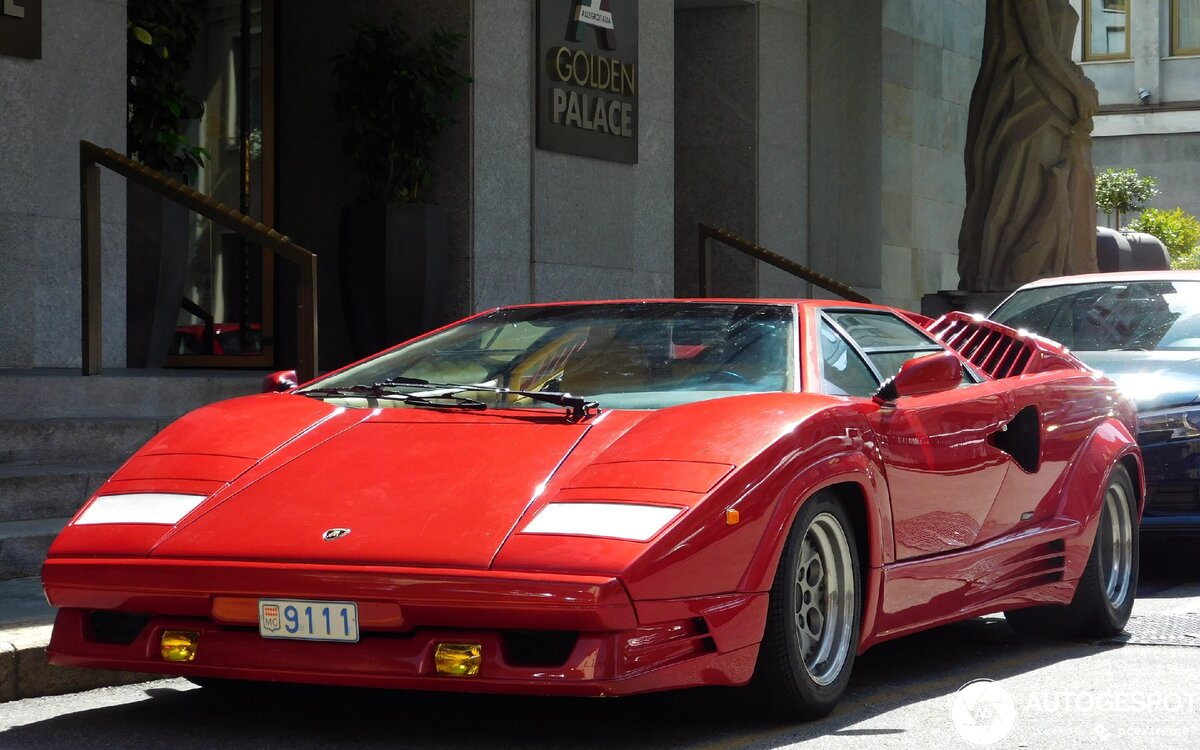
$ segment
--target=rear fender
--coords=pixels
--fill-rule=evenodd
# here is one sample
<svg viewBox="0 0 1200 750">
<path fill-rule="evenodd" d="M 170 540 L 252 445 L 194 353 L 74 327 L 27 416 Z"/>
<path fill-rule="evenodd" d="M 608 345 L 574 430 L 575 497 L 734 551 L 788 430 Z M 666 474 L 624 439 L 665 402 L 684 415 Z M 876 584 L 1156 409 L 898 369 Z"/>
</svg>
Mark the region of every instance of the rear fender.
<svg viewBox="0 0 1200 750">
<path fill-rule="evenodd" d="M 1066 478 L 1057 516 L 1078 521 L 1082 532 L 1074 539 L 1067 542 L 1067 561 L 1064 572 L 1064 579 L 1071 580 L 1079 578 L 1090 554 L 1097 527 L 1104 494 L 1112 468 L 1120 461 L 1133 460 L 1138 470 L 1130 473 L 1137 499 L 1137 515 L 1140 520 L 1145 498 L 1144 473 L 1141 454 L 1135 439 L 1123 423 L 1115 419 L 1107 419 L 1095 429 L 1081 448 Z"/>
</svg>

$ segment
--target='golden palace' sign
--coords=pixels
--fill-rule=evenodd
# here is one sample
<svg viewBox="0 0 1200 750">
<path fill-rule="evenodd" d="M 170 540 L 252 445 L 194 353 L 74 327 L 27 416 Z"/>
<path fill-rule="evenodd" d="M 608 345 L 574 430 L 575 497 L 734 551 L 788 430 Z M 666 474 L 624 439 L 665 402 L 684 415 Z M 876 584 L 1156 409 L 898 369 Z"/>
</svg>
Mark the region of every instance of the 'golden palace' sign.
<svg viewBox="0 0 1200 750">
<path fill-rule="evenodd" d="M 638 69 L 637 54 L 637 0 L 538 0 L 537 147 L 546 149 L 635 164 L 638 158 L 637 119 Z"/>
</svg>

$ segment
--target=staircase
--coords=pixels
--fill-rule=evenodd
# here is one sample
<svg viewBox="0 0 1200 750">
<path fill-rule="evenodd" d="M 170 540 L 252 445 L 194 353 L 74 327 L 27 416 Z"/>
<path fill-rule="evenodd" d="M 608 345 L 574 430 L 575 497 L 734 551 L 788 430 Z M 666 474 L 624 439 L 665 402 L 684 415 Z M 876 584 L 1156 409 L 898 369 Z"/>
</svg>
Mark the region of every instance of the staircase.
<svg viewBox="0 0 1200 750">
<path fill-rule="evenodd" d="M 83 377 L 75 370 L 0 370 L 0 582 L 38 576 L 47 550 L 57 533 L 103 481 L 143 443 L 179 416 L 202 405 L 227 398 L 259 392 L 262 372 L 140 370 L 108 371 L 102 376 Z"/>
</svg>

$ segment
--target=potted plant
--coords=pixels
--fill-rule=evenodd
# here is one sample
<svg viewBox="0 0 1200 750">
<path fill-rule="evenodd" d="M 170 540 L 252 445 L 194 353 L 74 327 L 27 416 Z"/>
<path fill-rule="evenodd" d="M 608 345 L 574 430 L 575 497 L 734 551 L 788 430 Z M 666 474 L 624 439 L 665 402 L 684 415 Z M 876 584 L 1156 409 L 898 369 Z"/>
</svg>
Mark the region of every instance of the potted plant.
<svg viewBox="0 0 1200 750">
<path fill-rule="evenodd" d="M 132 158 L 189 184 L 194 182 L 208 152 L 188 139 L 185 133 L 189 122 L 203 115 L 203 101 L 187 92 L 183 84 L 198 33 L 201 2 L 197 0 L 130 0 L 128 8 L 127 68 L 127 150 Z M 186 278 L 189 216 L 186 208 L 132 181 L 127 183 L 127 364 L 131 367 L 162 367 L 172 340 Z"/>
<path fill-rule="evenodd" d="M 336 80 L 335 109 L 344 138 L 344 147 L 356 168 L 357 200 L 344 208 L 341 214 L 339 260 L 344 306 L 355 356 L 361 357 L 416 334 L 438 323 L 447 267 L 447 217 L 444 208 L 423 202 L 431 181 L 432 146 L 443 127 L 454 120 L 448 112 L 449 103 L 470 79 L 454 67 L 454 55 L 465 35 L 438 28 L 422 46 L 405 31 L 403 16 L 397 14 L 384 22 L 360 25 L 350 42 L 331 59 Z"/>
</svg>

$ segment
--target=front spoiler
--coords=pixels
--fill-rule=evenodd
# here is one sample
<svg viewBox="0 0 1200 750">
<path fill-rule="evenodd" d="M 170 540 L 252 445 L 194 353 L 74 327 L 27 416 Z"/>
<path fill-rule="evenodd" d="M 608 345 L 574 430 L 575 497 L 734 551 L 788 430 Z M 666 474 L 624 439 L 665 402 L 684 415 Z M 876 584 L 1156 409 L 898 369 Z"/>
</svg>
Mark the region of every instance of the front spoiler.
<svg viewBox="0 0 1200 750">
<path fill-rule="evenodd" d="M 55 559 L 48 560 L 42 576 L 49 600 L 60 608 L 47 654 L 53 664 L 201 677 L 410 689 L 566 695 L 618 695 L 702 685 L 740 685 L 751 679 L 768 603 L 765 594 L 731 594 L 699 598 L 633 603 L 619 580 L 613 578 L 477 571 L 253 564 L 195 561 Z M 258 597 L 358 601 L 360 608 L 361 640 L 354 644 L 260 638 L 256 605 Z M 504 637 L 513 630 L 569 631 L 579 636 L 561 664 L 530 666 L 510 657 Z M 480 674 L 470 678 L 437 675 L 432 654 L 439 642 L 481 643 L 484 657 Z M 98 610 L 150 615 L 147 625 L 128 643 L 103 642 L 93 634 L 89 616 Z M 160 639 L 165 630 L 185 630 L 199 634 L 196 660 L 187 663 L 167 662 L 160 655 Z"/>
</svg>

